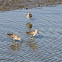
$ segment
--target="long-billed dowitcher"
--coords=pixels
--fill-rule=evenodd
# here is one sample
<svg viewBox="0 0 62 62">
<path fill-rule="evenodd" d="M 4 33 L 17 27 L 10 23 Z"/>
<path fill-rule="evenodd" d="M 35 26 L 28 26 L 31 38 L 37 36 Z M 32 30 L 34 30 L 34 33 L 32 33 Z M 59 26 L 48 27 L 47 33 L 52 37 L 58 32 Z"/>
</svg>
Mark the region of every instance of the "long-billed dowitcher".
<svg viewBox="0 0 62 62">
<path fill-rule="evenodd" d="M 35 31 L 25 32 L 26 33 L 29 35 L 31 35 L 30 39 L 34 39 L 32 38 L 37 35 L 38 31 L 38 29 L 33 30 Z"/>
<path fill-rule="evenodd" d="M 16 40 L 20 40 L 18 41 L 22 42 L 22 40 L 19 36 L 18 34 L 6 34 L 9 36 L 15 41 Z"/>
<path fill-rule="evenodd" d="M 29 11 L 28 14 L 27 13 L 26 18 L 30 19 L 31 22 L 32 15 L 32 13 L 31 15 Z"/>
<path fill-rule="evenodd" d="M 27 23 L 26 26 L 28 29 L 30 31 L 32 27 L 32 24 L 31 23 Z"/>
</svg>

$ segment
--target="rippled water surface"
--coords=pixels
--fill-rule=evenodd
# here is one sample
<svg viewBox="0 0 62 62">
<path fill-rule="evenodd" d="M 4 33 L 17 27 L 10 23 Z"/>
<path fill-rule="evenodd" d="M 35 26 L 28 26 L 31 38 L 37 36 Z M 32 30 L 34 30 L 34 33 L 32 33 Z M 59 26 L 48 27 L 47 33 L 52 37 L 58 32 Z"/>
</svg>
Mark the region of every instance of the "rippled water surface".
<svg viewBox="0 0 62 62">
<path fill-rule="evenodd" d="M 12 11 L 0 12 L 0 62 L 62 62 L 62 5 L 57 5 L 59 6 L 51 7 L 45 7 L 39 8 L 41 7 L 26 10 L 24 9 L 14 10 Z M 24 32 L 29 30 L 26 28 L 27 21 L 28 23 L 29 21 L 26 17 L 27 12 L 30 12 L 33 16 L 31 20 L 31 22 L 33 25 L 32 31 L 33 29 L 34 31 L 36 27 L 37 28 L 39 29 L 40 37 L 37 33 L 36 37 L 34 37 L 34 41 L 32 41 L 30 40 L 28 35 L 24 34 L 26 33 Z M 16 44 L 19 46 L 14 46 L 15 44 L 11 41 L 13 41 L 7 34 L 7 33 L 11 33 L 18 34 L 22 39 L 22 45 L 19 41 L 15 41 L 19 44 Z M 38 50 L 38 51 L 35 50 L 39 49 Z"/>
</svg>

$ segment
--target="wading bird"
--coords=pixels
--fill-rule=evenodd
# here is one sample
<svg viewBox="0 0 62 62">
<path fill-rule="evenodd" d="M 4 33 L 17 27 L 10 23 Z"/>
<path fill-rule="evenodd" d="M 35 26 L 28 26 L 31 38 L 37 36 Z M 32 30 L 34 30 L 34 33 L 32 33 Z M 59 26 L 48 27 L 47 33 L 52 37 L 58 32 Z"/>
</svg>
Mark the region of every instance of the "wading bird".
<svg viewBox="0 0 62 62">
<path fill-rule="evenodd" d="M 19 36 L 18 34 L 6 34 L 9 36 L 15 41 L 16 40 L 20 40 L 18 41 L 22 42 L 22 40 Z"/>
<path fill-rule="evenodd" d="M 27 13 L 26 18 L 30 19 L 31 22 L 32 15 L 32 13 L 31 15 L 29 11 L 28 14 Z"/>
<path fill-rule="evenodd" d="M 27 32 L 25 31 L 26 34 L 31 35 L 30 39 L 34 40 L 33 37 L 37 35 L 37 32 L 39 35 L 38 30 L 39 29 L 35 29 L 34 31 Z"/>
</svg>

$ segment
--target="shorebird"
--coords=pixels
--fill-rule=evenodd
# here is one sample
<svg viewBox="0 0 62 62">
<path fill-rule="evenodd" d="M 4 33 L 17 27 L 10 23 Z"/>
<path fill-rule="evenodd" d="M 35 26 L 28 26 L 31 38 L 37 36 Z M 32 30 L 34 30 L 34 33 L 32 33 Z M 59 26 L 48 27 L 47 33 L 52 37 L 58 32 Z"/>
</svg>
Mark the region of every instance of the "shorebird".
<svg viewBox="0 0 62 62">
<path fill-rule="evenodd" d="M 30 31 L 32 27 L 32 24 L 31 23 L 27 23 L 26 26 L 28 29 Z"/>
<path fill-rule="evenodd" d="M 30 19 L 31 22 L 32 15 L 32 13 L 31 15 L 29 11 L 28 14 L 27 13 L 26 18 Z"/>
<path fill-rule="evenodd" d="M 19 36 L 18 34 L 6 34 L 9 36 L 15 41 L 16 40 L 20 40 L 18 41 L 22 42 L 22 40 Z"/>
<path fill-rule="evenodd" d="M 25 33 L 29 35 L 31 35 L 30 39 L 34 40 L 33 37 L 37 35 L 37 32 L 39 35 L 38 30 L 38 29 L 33 30 L 35 31 L 25 32 Z"/>
</svg>

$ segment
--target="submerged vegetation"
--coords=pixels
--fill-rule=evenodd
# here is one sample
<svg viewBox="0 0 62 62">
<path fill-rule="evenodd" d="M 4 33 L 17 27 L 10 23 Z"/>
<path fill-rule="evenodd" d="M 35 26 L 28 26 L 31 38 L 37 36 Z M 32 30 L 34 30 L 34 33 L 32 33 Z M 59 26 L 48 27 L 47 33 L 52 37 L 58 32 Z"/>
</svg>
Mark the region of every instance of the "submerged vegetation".
<svg viewBox="0 0 62 62">
<path fill-rule="evenodd" d="M 28 9 L 36 7 L 49 6 L 60 4 L 62 4 L 62 0 L 0 0 L 0 11 L 12 10 L 17 9 L 23 8 Z"/>
</svg>

